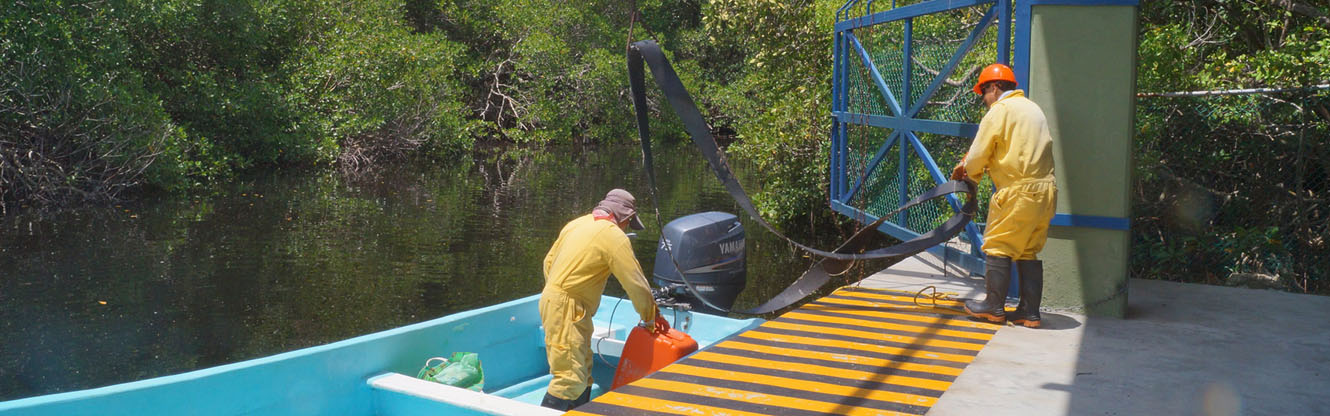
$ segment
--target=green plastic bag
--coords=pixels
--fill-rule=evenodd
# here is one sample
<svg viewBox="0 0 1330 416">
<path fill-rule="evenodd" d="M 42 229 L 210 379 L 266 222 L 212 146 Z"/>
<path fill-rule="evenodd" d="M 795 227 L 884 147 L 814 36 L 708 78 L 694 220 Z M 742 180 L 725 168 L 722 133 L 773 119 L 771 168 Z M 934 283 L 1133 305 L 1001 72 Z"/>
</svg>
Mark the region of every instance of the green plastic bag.
<svg viewBox="0 0 1330 416">
<path fill-rule="evenodd" d="M 478 353 L 464 352 L 456 352 L 448 359 L 439 357 L 429 358 L 418 374 L 418 378 L 452 386 L 464 388 L 479 392 L 483 389 L 484 377 Z M 437 364 L 430 365 L 437 360 L 442 362 Z"/>
</svg>

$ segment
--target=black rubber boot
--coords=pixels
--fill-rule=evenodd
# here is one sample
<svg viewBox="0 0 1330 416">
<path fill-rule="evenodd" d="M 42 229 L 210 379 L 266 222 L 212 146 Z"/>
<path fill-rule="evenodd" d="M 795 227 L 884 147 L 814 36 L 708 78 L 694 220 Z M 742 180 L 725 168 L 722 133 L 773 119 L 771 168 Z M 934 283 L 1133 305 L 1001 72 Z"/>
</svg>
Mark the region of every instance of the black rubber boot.
<svg viewBox="0 0 1330 416">
<path fill-rule="evenodd" d="M 574 400 L 561 399 L 548 393 L 546 393 L 541 402 L 541 406 L 563 412 L 570 410 L 573 406 Z"/>
<path fill-rule="evenodd" d="M 569 410 L 580 406 L 589 402 L 592 388 L 589 384 L 586 389 L 579 398 L 574 401 L 572 406 Z"/>
<path fill-rule="evenodd" d="M 1005 297 L 1009 287 L 1012 262 L 1010 258 L 994 256 L 988 256 L 986 260 L 986 298 L 982 301 L 971 300 L 964 303 L 965 311 L 972 316 L 984 319 L 994 323 L 1002 323 L 1006 320 L 1004 307 L 1005 303 Z"/>
<path fill-rule="evenodd" d="M 560 411 L 569 411 L 590 401 L 591 386 L 588 386 L 580 396 L 574 400 L 561 399 L 548 393 L 542 398 L 541 406 Z"/>
<path fill-rule="evenodd" d="M 1039 328 L 1041 321 L 1039 310 L 1042 296 L 1043 276 L 1043 266 L 1041 260 L 1021 260 L 1015 262 L 1019 275 L 1019 286 L 1020 300 L 1017 309 L 1007 317 L 1014 324 L 1021 325 L 1031 328 Z"/>
</svg>

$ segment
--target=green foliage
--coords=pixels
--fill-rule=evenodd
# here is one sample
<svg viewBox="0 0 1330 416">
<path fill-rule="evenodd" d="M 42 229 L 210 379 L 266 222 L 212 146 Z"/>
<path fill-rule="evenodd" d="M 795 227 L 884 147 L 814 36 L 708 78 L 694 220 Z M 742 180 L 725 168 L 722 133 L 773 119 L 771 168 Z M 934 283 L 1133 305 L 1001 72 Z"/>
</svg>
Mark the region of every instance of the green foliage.
<svg viewBox="0 0 1330 416">
<path fill-rule="evenodd" d="M 1263 86 L 1283 87 L 1309 85 L 1330 80 L 1330 15 L 1330 7 L 1323 3 L 1293 0 L 1273 3 L 1257 2 L 1196 2 L 1162 1 L 1142 2 L 1139 56 L 1138 87 L 1144 91 L 1171 91 L 1195 89 L 1244 88 Z"/>
<path fill-rule="evenodd" d="M 522 143 L 562 143 L 624 140 L 632 131 L 631 108 L 626 96 L 627 82 L 623 59 L 630 17 L 630 4 L 616 1 L 573 3 L 557 1 L 507 1 L 491 2 L 455 0 L 441 2 L 442 21 L 432 26 L 469 47 L 466 82 L 471 94 L 467 101 L 481 135 Z"/>
<path fill-rule="evenodd" d="M 5 62 L 30 63 L 28 67 L 9 65 L 4 82 L 28 88 L 14 90 L 60 102 L 59 117 L 84 116 L 88 120 L 119 120 L 108 127 L 71 127 L 65 121 L 19 115 L 46 114 L 25 106 L 31 100 L 9 95 L 14 111 L 6 113 L 6 135 L 19 134 L 28 125 L 71 133 L 49 139 L 70 144 L 95 129 L 100 144 L 129 150 L 109 153 L 84 149 L 85 155 L 109 155 L 100 163 L 133 171 L 135 175 L 103 175 L 114 189 L 129 189 L 139 184 L 179 191 L 230 179 L 235 173 L 266 166 L 334 164 L 349 171 L 363 171 L 394 159 L 422 154 L 435 155 L 469 148 L 476 139 L 534 144 L 632 141 L 635 137 L 623 60 L 624 42 L 632 38 L 655 38 L 675 53 L 677 68 L 720 128 L 742 133 L 735 154 L 754 158 L 757 170 L 776 174 L 757 196 L 766 214 L 779 220 L 798 216 L 825 201 L 824 140 L 828 74 L 830 13 L 836 2 L 784 5 L 773 2 L 700 2 L 693 0 L 641 1 L 637 23 L 631 3 L 604 1 L 577 4 L 556 1 L 382 0 L 347 3 L 324 0 L 236 1 L 214 0 L 118 0 L 108 3 L 74 2 L 21 3 L 5 10 Z M 671 112 L 659 110 L 661 137 L 681 137 Z M 7 185 L 5 202 L 22 200 L 12 192 L 33 192 Z M 20 70 L 44 67 L 36 78 Z"/>
<path fill-rule="evenodd" d="M 1138 99 L 1133 202 L 1132 275 L 1219 283 L 1238 273 L 1270 274 L 1288 288 L 1308 292 L 1324 292 L 1330 268 L 1324 260 L 1326 232 L 1324 167 L 1327 163 L 1325 127 L 1330 119 L 1325 92 L 1298 90 L 1283 93 L 1198 97 L 1146 97 Z M 1330 82 L 1330 5 L 1295 0 L 1269 3 L 1231 2 L 1142 2 L 1138 70 L 1138 90 L 1153 92 L 1271 87 L 1296 88 Z"/>
<path fill-rule="evenodd" d="M 729 150 L 750 162 L 753 170 L 762 173 L 761 187 L 754 195 L 761 214 L 770 220 L 787 221 L 815 214 L 826 215 L 817 221 L 828 220 L 831 213 L 825 209 L 828 185 L 825 164 L 828 152 L 827 132 L 829 128 L 830 70 L 832 33 L 829 26 L 839 1 L 797 2 L 792 3 L 756 0 L 709 1 L 703 8 L 703 20 L 708 38 L 716 45 L 727 45 L 703 50 L 710 55 L 723 55 L 714 67 L 708 67 L 709 62 L 699 62 L 703 70 L 738 72 L 712 77 L 719 80 L 734 79 L 731 83 L 710 88 L 717 111 L 723 115 L 718 126 L 737 132 L 738 143 Z M 736 55 L 745 57 L 746 65 L 739 67 L 733 62 Z"/>
<path fill-rule="evenodd" d="M 286 100 L 303 115 L 297 128 L 313 132 L 313 154 L 321 161 L 335 156 L 342 168 L 359 171 L 423 148 L 444 151 L 470 148 L 470 137 L 460 134 L 465 124 L 463 105 L 464 90 L 456 80 L 461 46 L 436 33 L 415 33 L 394 12 L 399 9 L 388 3 L 356 6 L 335 5 L 321 14 L 329 17 L 331 28 L 318 40 L 309 44 L 282 68 L 291 74 Z"/>
<path fill-rule="evenodd" d="M 181 164 L 198 166 L 206 170 L 189 172 L 205 176 L 227 175 L 234 170 L 285 162 L 300 162 L 307 154 L 302 133 L 290 128 L 299 116 L 285 102 L 284 76 L 277 69 L 301 36 L 293 22 L 303 19 L 306 5 L 294 2 L 254 3 L 219 0 L 131 1 L 124 6 L 128 11 L 122 24 L 131 27 L 128 64 L 151 80 L 145 85 L 158 96 L 162 107 L 198 147 L 178 152 Z"/>
<path fill-rule="evenodd" d="M 4 170 L 3 203 L 62 204 L 76 200 L 116 198 L 121 191 L 146 186 L 179 191 L 227 180 L 237 172 L 265 166 L 311 164 L 334 161 L 354 168 L 416 153 L 434 154 L 468 148 L 473 137 L 466 134 L 465 86 L 458 80 L 462 47 L 439 34 L 419 33 L 406 25 L 407 4 L 386 0 L 346 4 L 320 0 L 284 0 L 272 2 L 209 0 L 117 0 L 106 2 L 69 1 L 21 2 L 2 10 L 4 66 L 0 81 L 5 88 L 2 137 L 11 145 L 0 148 L 10 169 Z"/>
<path fill-rule="evenodd" d="M 158 99 L 145 85 L 145 77 L 126 64 L 129 58 L 131 27 L 124 24 L 125 9 L 104 7 L 100 2 L 78 1 L 18 2 L 0 9 L 0 101 L 0 198 L 6 203 L 39 204 L 60 204 L 117 195 L 143 180 L 157 177 L 157 172 L 148 170 L 164 152 L 163 145 L 184 139 L 184 133 L 157 104 Z"/>
<path fill-rule="evenodd" d="M 1306 292 L 1325 292 L 1330 269 L 1325 256 L 1330 217 L 1323 208 L 1330 205 L 1330 183 L 1324 174 L 1330 155 L 1330 144 L 1318 138 L 1327 137 L 1327 124 L 1321 113 L 1330 107 L 1330 93 L 1307 90 L 1272 94 L 1195 97 L 1144 97 L 1138 100 L 1133 200 L 1132 267 L 1134 276 L 1201 279 L 1217 282 L 1236 272 L 1276 275 L 1286 287 Z M 1204 270 L 1216 277 L 1197 275 L 1193 270 Z"/>
</svg>

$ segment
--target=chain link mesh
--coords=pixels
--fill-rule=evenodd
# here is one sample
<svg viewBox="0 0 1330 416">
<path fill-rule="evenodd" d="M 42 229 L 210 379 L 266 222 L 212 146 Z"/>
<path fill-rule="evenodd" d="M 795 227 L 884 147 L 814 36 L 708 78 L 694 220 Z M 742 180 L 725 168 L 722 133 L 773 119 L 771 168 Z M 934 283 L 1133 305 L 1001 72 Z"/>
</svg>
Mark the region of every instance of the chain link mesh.
<svg viewBox="0 0 1330 416">
<path fill-rule="evenodd" d="M 1273 93 L 1137 98 L 1137 134 L 1134 146 L 1135 175 L 1132 196 L 1133 209 L 1131 268 L 1133 277 L 1277 288 L 1306 293 L 1330 294 L 1330 227 L 1330 109 L 1330 90 L 1305 89 Z"/>
<path fill-rule="evenodd" d="M 992 5 L 984 4 L 913 18 L 912 23 L 909 97 L 903 96 L 905 78 L 903 49 L 905 21 L 892 21 L 856 29 L 854 33 L 903 111 L 907 111 L 920 99 L 928 86 L 949 61 Z M 873 171 L 863 177 L 873 158 L 892 132 L 888 129 L 861 126 L 850 120 L 847 126 L 847 177 L 851 188 L 862 179 L 861 189 L 848 204 L 876 217 L 894 210 L 913 195 L 917 195 L 936 185 L 925 165 L 907 140 L 899 137 Z M 985 110 L 970 91 L 979 69 L 997 59 L 997 27 L 989 24 L 955 70 L 929 99 L 915 118 L 960 122 L 978 122 Z M 858 53 L 851 52 L 847 57 L 846 81 L 849 113 L 895 116 Z M 915 134 L 946 175 L 968 148 L 970 138 L 921 133 Z M 938 226 L 950 216 L 952 211 L 947 202 L 940 200 L 914 207 L 890 221 L 917 233 L 926 232 Z M 976 221 L 982 223 L 992 185 L 986 178 L 981 185 L 980 213 Z M 848 15 L 855 16 L 880 11 L 874 2 L 873 9 L 854 9 Z M 905 170 L 902 177 L 900 147 L 906 146 Z M 896 8 L 915 2 L 895 2 Z"/>
</svg>

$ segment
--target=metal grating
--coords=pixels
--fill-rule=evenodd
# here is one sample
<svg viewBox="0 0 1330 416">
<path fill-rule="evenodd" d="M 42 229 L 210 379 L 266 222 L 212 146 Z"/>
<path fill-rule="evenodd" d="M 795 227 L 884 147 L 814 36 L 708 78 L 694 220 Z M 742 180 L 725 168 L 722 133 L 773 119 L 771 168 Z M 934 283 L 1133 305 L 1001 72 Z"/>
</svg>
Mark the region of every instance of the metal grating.
<svg viewBox="0 0 1330 416">
<path fill-rule="evenodd" d="M 567 414 L 574 415 L 628 415 L 726 414 L 737 415 L 842 415 L 925 414 L 998 330 L 998 325 L 969 320 L 956 310 L 960 302 L 939 300 L 939 308 L 915 305 L 911 293 L 844 286 L 829 295 L 679 361 L 647 377 L 607 393 Z"/>
</svg>

